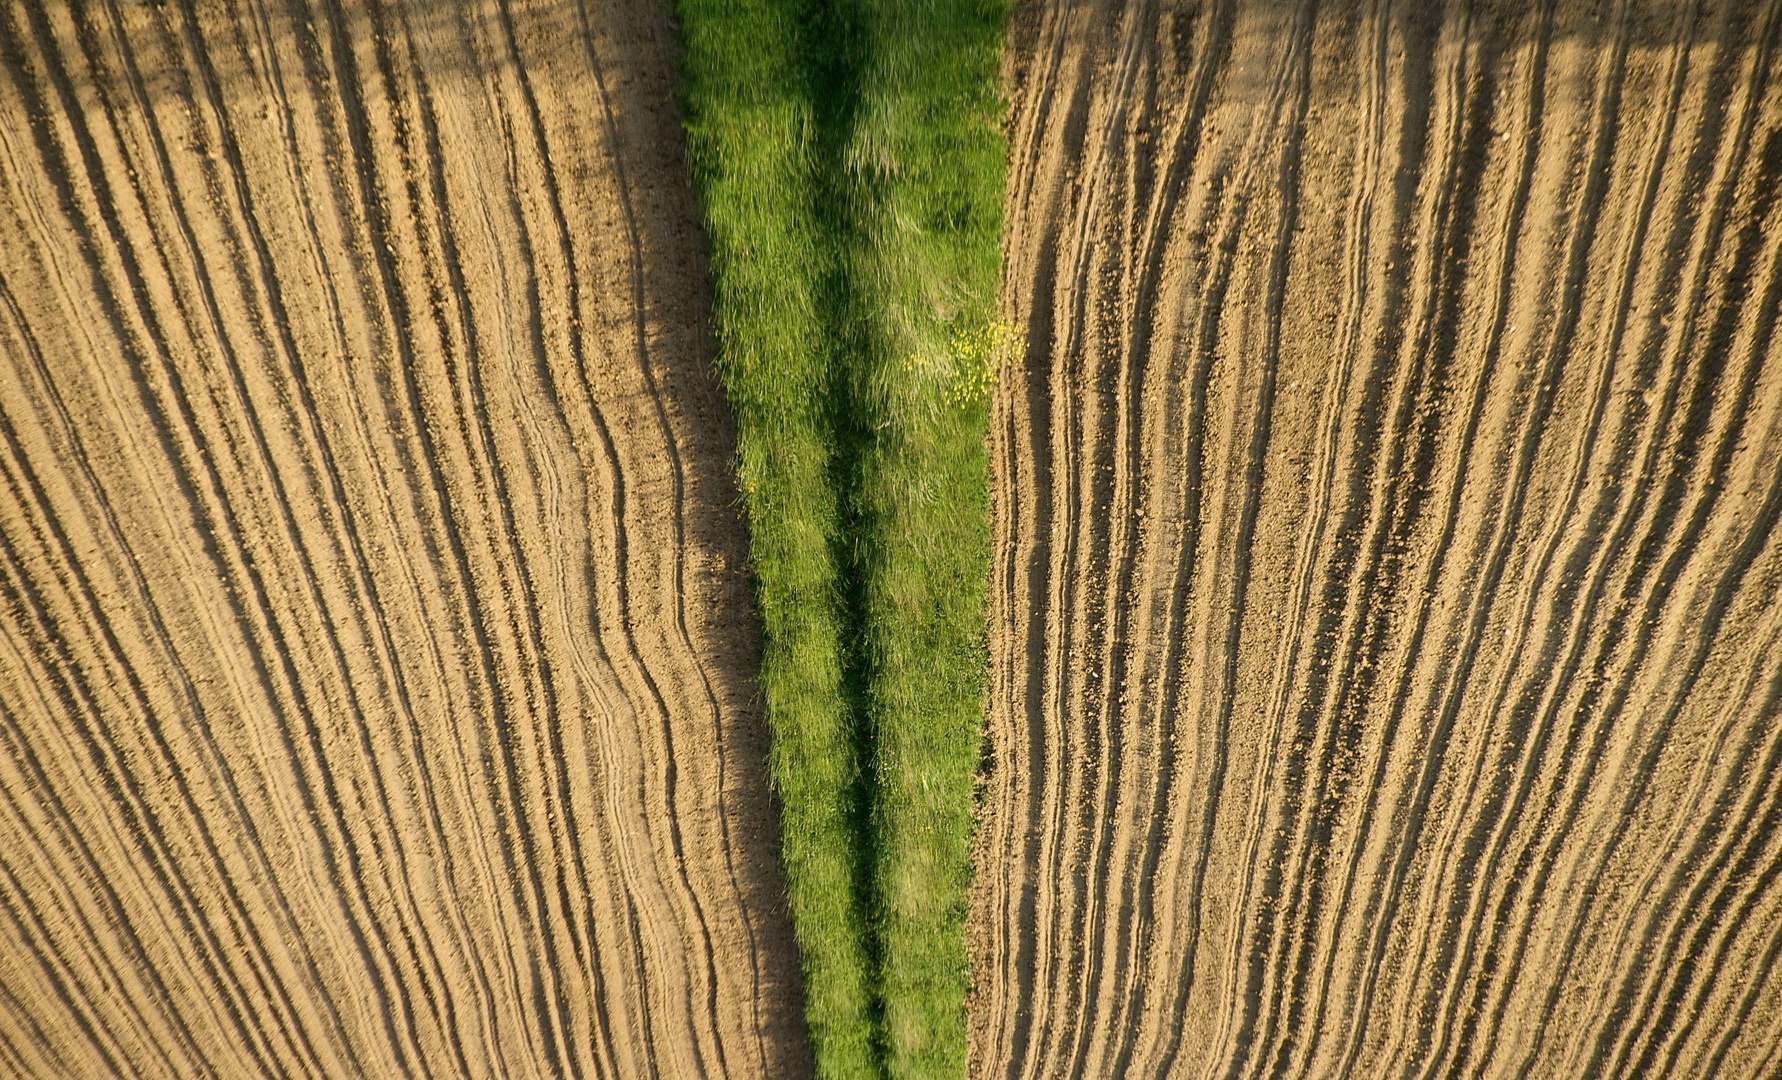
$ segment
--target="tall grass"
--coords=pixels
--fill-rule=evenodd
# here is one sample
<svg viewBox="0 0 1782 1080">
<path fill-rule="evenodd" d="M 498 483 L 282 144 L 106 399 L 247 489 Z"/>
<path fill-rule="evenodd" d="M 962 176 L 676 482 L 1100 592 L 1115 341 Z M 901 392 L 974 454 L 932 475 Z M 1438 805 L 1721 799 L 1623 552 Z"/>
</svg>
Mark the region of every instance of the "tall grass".
<svg viewBox="0 0 1782 1080">
<path fill-rule="evenodd" d="M 899 1080 L 963 1076 L 968 968 L 963 944 L 972 802 L 983 694 L 983 594 L 988 570 L 987 405 L 991 371 L 1014 337 L 994 320 L 1004 150 L 997 64 L 1006 9 L 1004 0 L 811 0 L 808 7 L 765 0 L 681 0 L 690 154 L 711 234 L 722 372 L 734 407 L 765 648 L 763 682 L 774 735 L 774 779 L 783 804 L 784 858 L 819 1070 L 826 1078 L 884 1073 Z"/>
<path fill-rule="evenodd" d="M 851 225 L 842 239 L 845 278 L 856 317 L 858 350 L 848 371 L 850 407 L 861 440 L 851 499 L 859 536 L 856 551 L 872 776 L 873 894 L 885 1072 L 896 1080 L 964 1076 L 966 1036 L 964 1002 L 970 978 L 964 943 L 972 798 L 983 704 L 983 597 L 988 571 L 987 400 L 994 353 L 1012 343 L 994 321 L 1005 152 L 997 75 L 1005 5 L 997 0 L 842 0 L 858 33 L 854 107 L 841 161 Z"/>
<path fill-rule="evenodd" d="M 864 873 L 858 824 L 860 774 L 853 709 L 844 679 L 844 644 L 850 637 L 839 568 L 841 507 L 832 476 L 838 453 L 832 343 L 818 312 L 819 298 L 836 271 L 834 249 L 817 226 L 812 89 L 800 45 L 809 5 L 794 0 L 681 0 L 688 151 L 711 241 L 719 366 L 737 423 L 738 467 L 750 531 L 751 560 L 764 640 L 761 683 L 772 730 L 771 768 L 782 819 L 782 859 L 804 978 L 807 1019 L 819 1076 L 846 1080 L 876 1076 L 873 999 L 859 886 Z"/>
</svg>

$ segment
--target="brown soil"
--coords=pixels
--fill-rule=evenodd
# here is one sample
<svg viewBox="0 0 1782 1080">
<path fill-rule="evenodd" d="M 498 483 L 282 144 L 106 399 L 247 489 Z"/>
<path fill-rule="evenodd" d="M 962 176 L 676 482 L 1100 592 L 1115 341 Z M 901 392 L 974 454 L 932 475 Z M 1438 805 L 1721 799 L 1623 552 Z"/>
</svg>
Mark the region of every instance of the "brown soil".
<svg viewBox="0 0 1782 1080">
<path fill-rule="evenodd" d="M 730 471 L 728 418 L 710 374 L 703 242 L 679 149 L 672 25 L 654 0 L 448 2 L 5 0 L 0 9 L 0 1075 L 27 1077 L 794 1076 L 809 1074 L 794 952 L 782 903 L 753 674 L 757 647 Z"/>
<path fill-rule="evenodd" d="M 1025 7 L 1015 25 L 1006 305 L 1030 337 L 1026 369 L 1004 372 L 992 425 L 996 499 L 989 740 L 974 912 L 973 1070 L 980 1077 L 1772 1077 L 1782 1064 L 1782 498 L 1782 229 L 1782 75 L 1776 60 L 1782 5 L 1658 2 L 1398 6 L 1046 0 Z"/>
</svg>

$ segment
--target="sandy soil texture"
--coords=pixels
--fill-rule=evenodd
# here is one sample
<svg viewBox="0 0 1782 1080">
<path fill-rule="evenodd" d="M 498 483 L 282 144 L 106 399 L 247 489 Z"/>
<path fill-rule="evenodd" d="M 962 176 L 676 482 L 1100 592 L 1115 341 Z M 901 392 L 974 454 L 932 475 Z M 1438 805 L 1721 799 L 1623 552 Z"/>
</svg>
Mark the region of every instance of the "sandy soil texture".
<svg viewBox="0 0 1782 1080">
<path fill-rule="evenodd" d="M 1018 13 L 1010 64 L 1014 111 L 1004 302 L 1031 339 L 1026 370 L 1004 372 L 992 432 L 996 493 L 990 732 L 974 911 L 973 1070 L 978 1077 L 1768 1077 L 1782 1069 L 1782 529 L 1782 347 L 1775 330 L 1782 285 L 1782 75 L 1775 60 L 1782 7 L 1763 3 L 1350 4 L 1040 0 Z"/>
<path fill-rule="evenodd" d="M 711 375 L 704 245 L 679 148 L 672 24 L 654 1 L 8 0 L 0 5 L 0 1075 L 27 1077 L 468 1077 L 797 1076 L 809 1073 L 795 959 L 781 896 L 753 675 L 758 656 L 722 399 Z"/>
</svg>

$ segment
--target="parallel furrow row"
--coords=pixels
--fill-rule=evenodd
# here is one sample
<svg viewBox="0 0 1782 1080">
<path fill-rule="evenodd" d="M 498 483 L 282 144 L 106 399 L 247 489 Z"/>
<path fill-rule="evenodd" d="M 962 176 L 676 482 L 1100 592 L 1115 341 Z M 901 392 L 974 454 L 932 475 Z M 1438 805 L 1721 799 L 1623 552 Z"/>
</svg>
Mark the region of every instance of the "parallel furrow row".
<svg viewBox="0 0 1782 1080">
<path fill-rule="evenodd" d="M 658 6 L 510 0 L 475 4 L 14 0 L 0 6 L 0 979 L 0 1073 L 23 1076 L 781 1076 L 808 1070 L 789 928 L 780 907 L 763 729 L 752 687 L 757 644 L 745 592 L 726 415 L 709 370 L 703 254 L 673 106 L 672 28 Z"/>
<path fill-rule="evenodd" d="M 1776 341 L 1782 238 L 1772 223 L 1782 182 L 1782 9 L 1772 2 L 1448 5 L 1056 0 L 1018 13 L 1008 66 L 1013 105 L 1004 306 L 1028 334 L 1026 366 L 1003 372 L 991 430 L 995 493 L 989 736 L 972 926 L 975 1076 L 1759 1077 L 1774 1070 L 1782 1033 L 1782 868 L 1782 620 L 1782 344 Z"/>
</svg>

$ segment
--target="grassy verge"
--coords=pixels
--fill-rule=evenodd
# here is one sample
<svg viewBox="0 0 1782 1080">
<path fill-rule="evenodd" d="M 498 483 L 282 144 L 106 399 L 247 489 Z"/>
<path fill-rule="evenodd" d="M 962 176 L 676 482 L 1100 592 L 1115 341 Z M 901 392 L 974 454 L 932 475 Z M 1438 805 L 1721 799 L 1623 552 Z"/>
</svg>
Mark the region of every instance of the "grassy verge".
<svg viewBox="0 0 1782 1080">
<path fill-rule="evenodd" d="M 684 89 L 689 155 L 710 237 L 720 369 L 736 419 L 739 473 L 750 527 L 751 559 L 764 639 L 761 681 L 773 734 L 771 769 L 782 817 L 782 857 L 805 984 L 806 1013 L 819 1075 L 837 1080 L 876 1077 L 873 997 L 859 884 L 864 874 L 859 832 L 857 731 L 842 669 L 848 621 L 838 563 L 841 509 L 832 474 L 837 464 L 836 399 L 830 339 L 818 314 L 819 297 L 835 270 L 834 253 L 817 228 L 812 147 L 816 132 L 809 79 L 799 49 L 809 5 L 795 0 L 683 0 Z"/>
<path fill-rule="evenodd" d="M 1005 6 L 1002 0 L 681 0 L 690 156 L 711 236 L 721 370 L 733 405 L 765 645 L 763 684 L 774 734 L 774 780 L 783 805 L 783 857 L 804 971 L 813 1044 L 822 1076 L 962 1077 L 968 966 L 963 943 L 974 776 L 982 708 L 983 594 L 988 567 L 987 399 L 997 354 L 1015 342 L 994 319 L 1004 150 L 997 74 Z"/>
<path fill-rule="evenodd" d="M 972 793 L 983 704 L 983 594 L 988 571 L 987 404 L 994 354 L 1012 343 L 994 320 L 1005 152 L 997 77 L 1005 5 L 994 0 L 850 0 L 859 49 L 851 116 L 841 163 L 851 227 L 842 235 L 843 262 L 859 346 L 848 371 L 850 412 L 860 439 L 852 492 L 865 679 L 865 721 L 871 736 L 874 924 L 885 1072 L 897 1080 L 964 1076 L 966 1042 L 964 1003 L 969 977 L 963 934 L 969 874 Z"/>
</svg>

